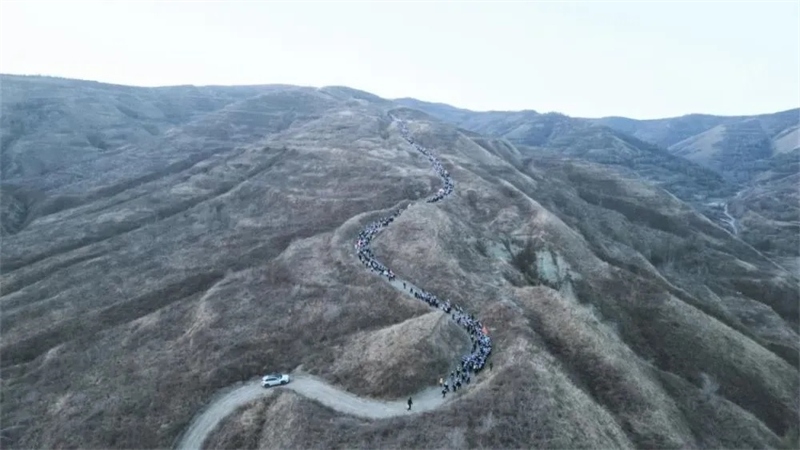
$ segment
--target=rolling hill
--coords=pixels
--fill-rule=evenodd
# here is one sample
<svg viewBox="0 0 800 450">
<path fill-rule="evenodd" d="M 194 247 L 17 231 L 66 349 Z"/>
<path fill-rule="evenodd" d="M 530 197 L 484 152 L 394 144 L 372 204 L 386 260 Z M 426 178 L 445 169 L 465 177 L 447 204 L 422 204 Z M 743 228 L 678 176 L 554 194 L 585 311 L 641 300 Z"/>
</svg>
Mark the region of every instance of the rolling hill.
<svg viewBox="0 0 800 450">
<path fill-rule="evenodd" d="M 598 119 L 573 118 L 557 113 L 540 114 L 534 111 L 504 112 L 478 112 L 412 99 L 397 99 L 399 104 L 419 109 L 456 126 L 482 134 L 506 139 L 517 146 L 534 148 L 527 152 L 533 155 L 549 151 L 582 158 L 629 172 L 661 187 L 694 206 L 700 212 L 763 251 L 790 270 L 800 271 L 800 214 L 795 207 L 800 200 L 791 182 L 800 172 L 800 109 L 759 116 L 725 117 L 695 114 L 676 118 L 652 120 L 639 120 L 617 117 Z M 758 202 L 747 199 L 774 197 L 776 202 Z M 596 147 L 600 142 L 616 143 L 612 152 L 609 145 Z"/>
<path fill-rule="evenodd" d="M 730 202 L 730 210 L 739 221 L 743 239 L 773 256 L 791 270 L 800 271 L 800 260 L 798 256 L 800 228 L 800 213 L 797 206 L 800 201 L 797 190 L 797 177 L 800 172 L 800 108 L 775 113 L 755 116 L 723 117 L 696 115 L 648 121 L 613 118 L 601 119 L 597 122 L 667 148 L 670 152 L 711 169 L 738 186 L 738 193 Z"/>
<path fill-rule="evenodd" d="M 348 416 L 288 389 L 251 403 L 227 418 L 206 443 L 214 447 L 321 447 L 774 448 L 791 441 L 798 419 L 800 318 L 797 275 L 745 240 L 702 213 L 695 205 L 735 198 L 738 186 L 716 172 L 620 131 L 560 115 L 489 113 L 452 120 L 461 112 L 439 105 L 449 121 L 422 107 L 343 87 L 310 88 L 281 86 L 139 88 L 57 78 L 1 76 L 3 244 L 0 250 L 0 365 L 2 381 L 1 436 L 5 448 L 161 448 L 171 446 L 220 390 L 269 372 L 301 370 L 354 396 L 393 400 L 433 385 L 456 364 L 464 341 L 426 307 L 364 270 L 352 247 L 362 226 L 399 208 L 408 208 L 371 246 L 400 276 L 471 311 L 491 330 L 493 366 L 439 407 L 426 413 L 376 420 Z M 435 154 L 456 183 L 452 196 L 434 205 L 423 201 L 441 186 L 428 160 L 404 140 L 401 122 L 414 140 Z M 774 209 L 761 197 L 742 194 L 729 207 Z M 755 215 L 740 221 L 750 230 L 766 221 Z"/>
</svg>

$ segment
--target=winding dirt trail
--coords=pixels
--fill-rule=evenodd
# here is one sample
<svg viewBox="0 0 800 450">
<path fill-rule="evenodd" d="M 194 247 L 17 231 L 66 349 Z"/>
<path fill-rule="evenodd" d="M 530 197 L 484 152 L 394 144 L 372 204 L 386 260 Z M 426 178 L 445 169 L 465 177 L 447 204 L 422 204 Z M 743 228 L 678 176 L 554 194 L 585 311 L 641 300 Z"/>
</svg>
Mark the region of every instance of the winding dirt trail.
<svg viewBox="0 0 800 450">
<path fill-rule="evenodd" d="M 201 449 L 207 437 L 220 423 L 226 417 L 233 413 L 239 408 L 257 399 L 272 394 L 277 390 L 291 390 L 341 413 L 369 419 L 383 419 L 402 415 L 417 414 L 435 409 L 443 404 L 452 397 L 452 393 L 445 399 L 442 394 L 441 387 L 431 387 L 411 395 L 413 403 L 412 410 L 407 410 L 407 397 L 392 401 L 384 401 L 360 397 L 336 387 L 319 378 L 305 374 L 292 374 L 292 381 L 287 385 L 268 389 L 261 387 L 259 380 L 238 384 L 220 391 L 203 411 L 194 418 L 176 445 L 178 450 Z M 377 264 L 371 268 L 377 271 L 390 285 L 415 299 L 413 292 L 429 294 L 409 282 L 388 274 L 392 271 L 373 258 L 368 242 L 391 222 L 391 219 L 368 237 L 361 239 L 356 247 L 363 262 Z M 390 116 L 394 120 L 399 122 L 401 134 L 408 143 L 428 156 L 444 183 L 444 187 L 425 201 L 432 203 L 440 201 L 452 192 L 453 185 L 448 173 L 441 167 L 441 163 L 430 152 L 414 142 L 410 136 L 404 122 Z M 464 358 L 475 357 L 483 358 L 476 368 L 468 370 L 480 371 L 488 354 L 484 355 L 474 350 Z M 475 331 L 472 336 L 483 339 L 483 344 L 492 347 L 489 337 L 480 331 Z M 436 307 L 449 312 L 451 307 L 446 301 Z M 481 328 L 479 321 L 476 330 Z"/>
<path fill-rule="evenodd" d="M 735 196 L 732 200 L 725 203 L 723 212 L 726 217 L 725 221 L 731 228 L 735 237 L 739 235 L 739 228 L 737 224 L 737 219 L 729 213 L 729 206 L 732 201 L 738 200 L 747 189 L 747 187 L 738 191 Z"/>
<path fill-rule="evenodd" d="M 435 409 L 445 402 L 438 388 L 429 388 L 412 395 L 413 401 L 412 409 L 408 412 L 405 398 L 392 401 L 383 401 L 360 397 L 331 385 L 323 380 L 309 375 L 293 375 L 293 381 L 284 386 L 266 389 L 261 386 L 258 379 L 220 393 L 202 413 L 195 418 L 180 440 L 176 448 L 180 450 L 196 450 L 201 448 L 209 433 L 215 429 L 223 419 L 250 402 L 272 394 L 279 390 L 291 390 L 310 399 L 317 401 L 323 405 L 342 413 L 369 419 L 383 419 L 402 415 L 417 414 Z"/>
<path fill-rule="evenodd" d="M 729 204 L 727 201 L 724 205 L 723 213 L 727 217 L 726 221 L 730 226 L 733 232 L 734 236 L 738 236 L 739 232 L 738 230 L 736 218 L 733 217 L 729 212 Z"/>
</svg>

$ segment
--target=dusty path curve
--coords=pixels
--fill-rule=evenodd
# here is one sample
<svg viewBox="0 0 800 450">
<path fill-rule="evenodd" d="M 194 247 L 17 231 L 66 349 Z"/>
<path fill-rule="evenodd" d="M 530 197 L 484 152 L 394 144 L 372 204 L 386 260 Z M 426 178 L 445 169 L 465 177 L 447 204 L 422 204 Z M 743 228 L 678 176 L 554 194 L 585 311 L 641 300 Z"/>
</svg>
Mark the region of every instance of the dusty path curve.
<svg viewBox="0 0 800 450">
<path fill-rule="evenodd" d="M 383 401 L 356 396 L 315 377 L 305 374 L 293 374 L 293 381 L 285 386 L 268 389 L 261 387 L 259 380 L 235 385 L 219 392 L 202 412 L 194 418 L 177 443 L 176 448 L 181 450 L 200 449 L 207 437 L 223 419 L 248 403 L 282 389 L 291 390 L 341 413 L 369 419 L 383 419 L 401 415 L 416 414 L 432 410 L 446 402 L 440 387 L 431 387 L 412 395 L 413 405 L 411 411 L 406 410 L 406 397 L 392 401 Z M 401 209 L 392 215 L 367 225 L 360 234 L 355 246 L 359 259 L 370 269 L 381 275 L 395 288 L 447 313 L 472 336 L 473 351 L 464 356 L 460 365 L 464 373 L 476 373 L 481 370 L 491 350 L 491 341 L 481 323 L 465 313 L 462 309 L 395 276 L 389 268 L 376 260 L 369 247 L 371 240 L 401 214 Z M 425 201 L 432 203 L 440 201 L 453 192 L 453 182 L 437 158 L 425 148 L 414 142 L 404 122 L 390 116 L 394 120 L 399 122 L 401 134 L 410 145 L 428 157 L 434 169 L 444 182 L 444 187 Z"/>
<path fill-rule="evenodd" d="M 737 223 L 737 219 L 729 213 L 729 206 L 731 202 L 736 200 L 740 198 L 747 189 L 747 187 L 738 191 L 735 196 L 731 201 L 725 202 L 723 212 L 726 217 L 725 221 L 731 228 L 735 237 L 739 235 L 739 229 Z"/>
<path fill-rule="evenodd" d="M 437 388 L 429 388 L 413 395 L 413 406 L 410 412 L 406 408 L 406 398 L 393 401 L 382 401 L 359 397 L 329 384 L 325 381 L 309 375 L 294 375 L 292 382 L 282 387 L 264 389 L 258 380 L 242 384 L 219 394 L 204 412 L 195 419 L 182 437 L 176 448 L 180 450 L 195 450 L 201 448 L 209 433 L 215 429 L 223 419 L 241 407 L 255 400 L 272 394 L 277 390 L 291 390 L 310 399 L 317 401 L 323 405 L 342 413 L 369 419 L 383 419 L 403 415 L 416 414 L 432 410 L 445 402 Z"/>
<path fill-rule="evenodd" d="M 738 230 L 736 218 L 733 217 L 729 212 L 729 204 L 727 201 L 724 205 L 723 213 L 727 217 L 726 221 L 730 226 L 733 232 L 734 236 L 738 236 L 739 233 Z"/>
</svg>

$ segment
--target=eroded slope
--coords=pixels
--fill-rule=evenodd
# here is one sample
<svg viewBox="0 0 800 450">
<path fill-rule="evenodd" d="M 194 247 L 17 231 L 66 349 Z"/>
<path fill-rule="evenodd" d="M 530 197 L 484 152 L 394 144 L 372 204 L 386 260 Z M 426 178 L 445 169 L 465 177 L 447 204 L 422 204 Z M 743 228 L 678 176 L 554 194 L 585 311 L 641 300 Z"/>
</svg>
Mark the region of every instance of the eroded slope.
<svg viewBox="0 0 800 450">
<path fill-rule="evenodd" d="M 421 123 L 417 129 L 422 144 L 440 150 L 459 185 L 453 200 L 438 206 L 425 205 L 408 209 L 375 246 L 396 271 L 434 291 L 452 293 L 453 298 L 483 317 L 501 349 L 496 356 L 494 373 L 479 377 L 479 387 L 466 393 L 450 409 L 433 413 L 434 420 L 402 419 L 389 424 L 363 425 L 336 436 L 319 431 L 322 445 L 451 445 L 595 447 L 597 440 L 584 433 L 602 435 L 606 446 L 669 447 L 775 446 L 778 434 L 787 432 L 797 414 L 796 323 L 796 279 L 676 199 L 636 180 L 627 180 L 608 170 L 583 163 L 516 169 L 492 157 L 491 142 L 481 146 L 443 126 Z M 230 445 L 249 435 L 263 446 L 310 445 L 308 435 L 275 438 L 273 423 L 243 430 L 233 417 L 216 442 Z M 773 297 L 737 292 L 737 280 L 746 277 L 779 293 Z M 701 264 L 722 268 L 697 275 Z M 600 406 L 576 417 L 572 413 L 589 405 Z M 489 416 L 491 424 L 480 425 L 472 418 Z M 607 199 L 584 198 L 592 190 Z M 509 409 L 525 409 L 511 420 Z M 510 403 L 507 390 L 518 398 Z M 674 247 L 677 257 L 667 254 Z"/>
<path fill-rule="evenodd" d="M 352 240 L 364 224 L 440 188 L 426 160 L 403 141 L 383 102 L 339 88 L 259 94 L 180 126 L 163 139 L 184 143 L 188 154 L 209 143 L 208 157 L 120 189 L 104 190 L 107 174 L 85 181 L 92 190 L 79 205 L 37 217 L 2 243 L 2 416 L 4 440 L 10 447 L 168 447 L 218 389 L 268 371 L 289 371 L 299 366 L 353 393 L 386 399 L 433 384 L 459 351 L 457 339 L 420 302 L 409 299 L 365 271 L 353 253 Z M 797 422 L 797 278 L 666 192 L 586 161 L 527 157 L 509 143 L 468 135 L 412 110 L 397 110 L 420 143 L 436 152 L 456 182 L 456 192 L 441 204 L 414 204 L 372 245 L 377 255 L 402 276 L 475 312 L 487 324 L 494 341 L 493 367 L 446 408 L 415 417 L 372 423 L 340 416 L 291 393 L 273 397 L 230 420 L 208 445 L 295 447 L 319 446 L 658 447 L 770 447 Z M 121 174 L 129 159 L 107 159 Z M 424 324 L 432 327 L 428 336 L 413 331 Z"/>
</svg>

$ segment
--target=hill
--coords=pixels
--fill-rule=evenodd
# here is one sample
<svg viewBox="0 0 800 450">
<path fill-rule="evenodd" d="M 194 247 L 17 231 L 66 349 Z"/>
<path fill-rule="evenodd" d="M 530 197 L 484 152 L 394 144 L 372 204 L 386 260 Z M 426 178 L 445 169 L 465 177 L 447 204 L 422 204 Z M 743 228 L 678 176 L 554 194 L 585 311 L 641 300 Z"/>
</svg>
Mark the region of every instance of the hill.
<svg viewBox="0 0 800 450">
<path fill-rule="evenodd" d="M 441 119 L 479 134 L 504 138 L 519 148 L 521 159 L 530 158 L 545 154 L 579 159 L 605 165 L 653 183 L 667 190 L 715 219 L 715 209 L 711 204 L 730 198 L 737 192 L 737 187 L 723 178 L 720 174 L 674 155 L 657 146 L 605 126 L 599 126 L 589 121 L 556 113 L 541 114 L 532 111 L 516 112 L 473 112 L 461 109 L 459 115 L 452 113 L 442 114 L 443 108 L 438 105 L 404 99 L 399 103 L 417 107 Z"/>
<path fill-rule="evenodd" d="M 4 209 L 0 272 L 0 366 L 2 370 L 2 438 L 5 448 L 153 448 L 170 446 L 218 390 L 265 373 L 299 368 L 355 395 L 390 399 L 434 385 L 463 343 L 425 307 L 364 270 L 352 247 L 360 228 L 393 210 L 411 205 L 371 246 L 401 276 L 473 312 L 489 328 L 494 344 L 492 367 L 442 407 L 421 415 L 369 421 L 336 413 L 294 392 L 278 393 L 231 416 L 208 442 L 215 447 L 432 447 L 777 447 L 798 421 L 798 278 L 678 197 L 636 175 L 645 168 L 669 184 L 685 170 L 707 170 L 615 131 L 551 115 L 540 120 L 547 138 L 519 129 L 516 142 L 457 128 L 426 113 L 352 89 L 279 86 L 138 88 L 69 80 L 3 76 L 2 114 L 5 123 L 25 123 L 3 144 L 1 156 L 15 165 L 3 174 Z M 404 140 L 398 121 L 405 123 L 415 141 L 434 152 L 455 181 L 454 194 L 437 204 L 423 202 L 441 186 L 427 159 Z M 123 98 L 127 108 L 141 108 L 140 119 L 115 111 Z M 105 148 L 90 143 L 90 132 L 101 133 Z M 628 171 L 624 157 L 645 160 Z M 193 93 L 191 102 L 178 93 L 182 88 Z"/>
<path fill-rule="evenodd" d="M 739 223 L 743 238 L 763 251 L 771 254 L 784 265 L 796 271 L 800 270 L 798 231 L 800 231 L 800 214 L 797 209 L 798 199 L 796 185 L 800 160 L 800 108 L 771 114 L 729 117 L 694 115 L 658 120 L 644 121 L 616 118 L 599 119 L 597 123 L 603 124 L 664 147 L 675 154 L 714 170 L 739 187 L 738 195 L 730 201 L 730 210 Z"/>
<path fill-rule="evenodd" d="M 699 136 L 718 127 L 721 132 L 728 128 L 734 130 L 740 127 L 745 127 L 769 139 L 773 139 L 777 142 L 786 136 L 785 132 L 795 130 L 800 119 L 800 109 L 794 109 L 776 113 L 751 116 L 718 116 L 695 114 L 671 118 L 648 120 L 638 120 L 619 117 L 609 117 L 592 120 L 593 122 L 610 127 L 665 148 L 670 148 L 682 142 L 695 139 Z M 778 147 L 785 146 L 788 142 L 784 141 Z M 708 146 L 713 146 L 714 142 L 710 142 Z"/>
<path fill-rule="evenodd" d="M 737 195 L 729 201 L 729 211 L 736 220 L 743 239 L 774 257 L 788 268 L 795 271 L 800 270 L 799 248 L 800 214 L 797 207 L 799 201 L 796 182 L 800 169 L 800 108 L 776 113 L 753 116 L 726 117 L 695 115 L 648 121 L 613 118 L 599 119 L 598 123 L 604 124 L 666 148 L 672 153 L 712 169 L 737 186 Z"/>
<path fill-rule="evenodd" d="M 721 117 L 717 116 L 691 115 L 674 118 L 644 121 L 619 118 L 605 118 L 594 121 L 663 147 L 675 154 L 712 169 L 735 182 L 747 184 L 759 176 L 762 171 L 770 169 L 771 160 L 800 150 L 800 108 L 777 113 L 754 116 Z M 796 152 L 793 158 L 797 159 Z"/>
<path fill-rule="evenodd" d="M 797 231 L 800 227 L 800 215 L 795 208 L 780 206 L 797 204 L 796 191 L 783 179 L 800 175 L 800 109 L 759 116 L 741 117 L 725 117 L 705 115 L 690 115 L 677 118 L 641 121 L 627 118 L 579 119 L 555 113 L 542 114 L 531 111 L 507 112 L 477 112 L 410 99 L 399 99 L 400 104 L 423 110 L 440 119 L 474 132 L 507 139 L 516 145 L 533 147 L 528 153 L 556 152 L 624 170 L 663 188 L 692 205 L 700 212 L 763 251 L 791 270 L 800 270 L 800 242 Z M 755 196 L 776 198 L 776 203 L 742 201 Z M 596 147 L 599 142 L 616 142 L 614 146 Z"/>
</svg>

